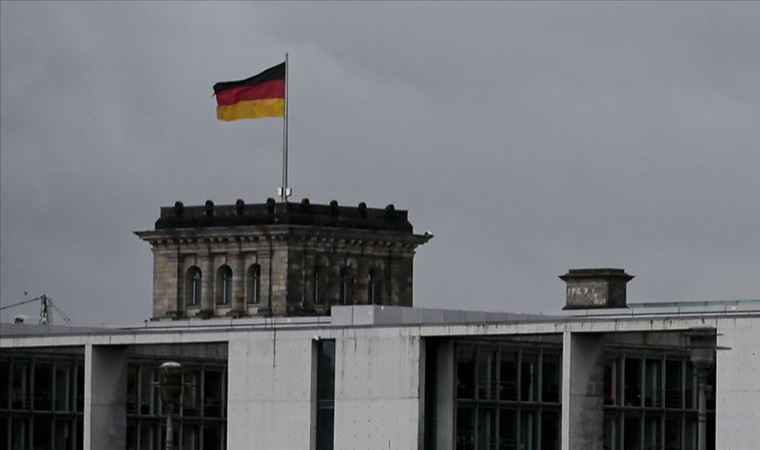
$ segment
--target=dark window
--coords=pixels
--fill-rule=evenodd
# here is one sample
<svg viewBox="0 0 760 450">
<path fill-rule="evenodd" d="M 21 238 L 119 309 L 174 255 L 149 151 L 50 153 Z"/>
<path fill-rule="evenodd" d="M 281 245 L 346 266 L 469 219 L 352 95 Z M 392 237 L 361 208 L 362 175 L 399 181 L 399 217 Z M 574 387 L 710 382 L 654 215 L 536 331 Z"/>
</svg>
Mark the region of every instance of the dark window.
<svg viewBox="0 0 760 450">
<path fill-rule="evenodd" d="M 10 361 L 6 360 L 0 360 L 0 410 L 9 409 L 10 393 Z M 6 431 L 1 427 L 5 422 L 0 422 L 0 432 Z M 5 441 L 0 440 L 0 444 Z"/>
<path fill-rule="evenodd" d="M 233 274 L 231 268 L 227 265 L 222 265 L 217 272 L 217 304 L 224 305 L 230 305 L 232 297 L 232 280 Z"/>
<path fill-rule="evenodd" d="M 461 399 L 475 399 L 475 361 L 476 349 L 473 347 L 462 347 L 458 349 L 457 364 L 457 397 Z"/>
<path fill-rule="evenodd" d="M 195 266 L 191 266 L 186 273 L 185 282 L 185 304 L 188 306 L 199 306 L 201 303 L 201 285 L 202 277 L 200 269 Z"/>
<path fill-rule="evenodd" d="M 34 369 L 34 398 L 33 409 L 38 410 L 51 410 L 53 406 L 53 367 L 52 363 L 35 362 Z"/>
<path fill-rule="evenodd" d="M 180 407 L 175 418 L 175 444 L 178 448 L 200 450 L 205 449 L 216 450 L 225 448 L 225 426 L 226 372 L 221 364 L 207 360 L 200 364 L 196 362 L 183 362 L 182 382 L 183 386 L 180 401 Z M 139 362 L 130 361 L 128 371 L 137 375 L 138 383 L 136 395 L 139 408 L 128 408 L 127 419 L 127 450 L 160 450 L 164 443 L 166 428 L 162 418 L 163 412 L 159 400 L 158 369 L 161 360 L 147 360 Z"/>
<path fill-rule="evenodd" d="M 344 267 L 340 269 L 339 276 L 340 276 L 339 297 L 339 305 L 345 305 L 349 304 L 348 298 L 349 292 L 349 278 L 348 269 Z"/>
<path fill-rule="evenodd" d="M 58 449 L 71 450 L 75 448 L 77 433 L 81 434 L 81 423 L 82 412 L 73 409 L 76 392 L 83 392 L 83 378 L 80 383 L 75 371 L 83 372 L 81 355 L 71 354 L 50 354 L 34 353 L 21 358 L 0 356 L 0 432 L 0 448 L 8 448 L 14 450 Z M 9 407 L 15 411 L 8 411 Z"/>
<path fill-rule="evenodd" d="M 617 391 L 618 383 L 618 361 L 615 359 L 605 361 L 604 366 L 604 405 L 613 405 L 617 404 L 618 395 Z"/>
<path fill-rule="evenodd" d="M 223 383 L 224 381 L 222 372 L 212 371 L 206 371 L 205 374 L 203 393 L 204 399 L 204 416 L 211 417 L 222 417 L 223 413 Z"/>
<path fill-rule="evenodd" d="M 626 406 L 641 406 L 641 360 L 637 358 L 626 358 L 625 361 L 624 386 L 624 400 Z"/>
<path fill-rule="evenodd" d="M 464 342 L 456 348 L 456 398 L 455 449 L 498 449 L 502 450 L 535 449 L 559 450 L 560 437 L 560 392 L 561 369 L 559 353 L 554 347 L 535 345 L 505 344 L 486 344 Z"/>
<path fill-rule="evenodd" d="M 623 448 L 627 450 L 630 449 L 641 449 L 641 417 L 637 416 L 625 417 L 624 421 L 623 440 L 624 444 Z"/>
<path fill-rule="evenodd" d="M 316 450 L 329 450 L 333 449 L 334 443 L 334 405 L 335 357 L 335 340 L 322 340 L 317 343 L 317 423 Z"/>
<path fill-rule="evenodd" d="M 542 402 L 548 402 L 559 403 L 560 385 L 560 362 L 559 355 L 552 355 L 544 354 L 542 360 Z"/>
<path fill-rule="evenodd" d="M 645 379 L 644 402 L 644 406 L 649 407 L 657 407 L 661 406 L 662 400 L 662 384 L 661 380 L 662 376 L 662 361 L 654 359 L 646 359 L 645 364 Z"/>
<path fill-rule="evenodd" d="M 26 409 L 28 405 L 29 385 L 29 365 L 27 361 L 22 361 L 16 360 L 12 362 L 12 370 L 11 375 L 12 379 L 11 386 L 11 409 Z"/>
<path fill-rule="evenodd" d="M 499 449 L 510 450 L 517 450 L 518 435 L 517 424 L 517 411 L 513 409 L 502 408 L 499 413 Z"/>
<path fill-rule="evenodd" d="M 198 416 L 200 413 L 199 402 L 201 382 L 200 381 L 200 372 L 197 370 L 188 369 L 183 371 L 182 409 L 182 416 Z"/>
<path fill-rule="evenodd" d="M 521 377 L 520 381 L 521 385 L 521 401 L 528 402 L 533 401 L 537 401 L 538 381 L 538 355 L 530 353 L 522 353 L 521 373 Z"/>
<path fill-rule="evenodd" d="M 683 408 L 683 391 L 682 387 L 683 373 L 683 365 L 681 361 L 677 360 L 667 360 L 665 366 L 665 408 Z"/>
<path fill-rule="evenodd" d="M 253 264 L 248 268 L 247 273 L 247 304 L 258 304 L 260 301 L 260 266 L 257 264 Z"/>
<path fill-rule="evenodd" d="M 56 363 L 55 374 L 55 409 L 59 411 L 73 411 L 71 397 L 72 399 L 73 375 L 73 365 L 66 363 L 61 362 Z"/>
<path fill-rule="evenodd" d="M 139 382 L 138 373 L 138 367 L 130 365 L 127 371 L 127 414 L 137 414 L 138 410 L 138 380 Z"/>
<path fill-rule="evenodd" d="M 698 387 L 694 370 L 687 354 L 676 351 L 650 349 L 645 351 L 610 351 L 606 358 L 604 375 L 605 405 L 605 447 L 611 449 L 646 449 L 653 448 L 669 450 L 696 448 L 697 438 L 696 415 Z M 707 403 L 707 439 L 706 446 L 708 450 L 715 447 L 714 427 L 715 403 Z M 715 395 L 715 380 L 714 375 L 708 376 L 706 391 L 709 397 Z M 623 394 L 623 400 L 610 401 L 610 392 Z"/>
<path fill-rule="evenodd" d="M 559 411 L 546 410 L 542 412 L 541 421 L 541 450 L 560 450 L 560 415 Z"/>
<path fill-rule="evenodd" d="M 456 450 L 475 450 L 475 408 L 463 405 L 457 408 L 456 427 Z"/>
<path fill-rule="evenodd" d="M 500 360 L 500 399 L 505 400 L 516 401 L 518 396 L 518 365 L 517 361 L 518 353 L 513 350 L 502 350 Z"/>
<path fill-rule="evenodd" d="M 477 369 L 477 391 L 478 399 L 495 399 L 497 392 L 497 349 L 494 347 L 478 348 Z"/>
</svg>

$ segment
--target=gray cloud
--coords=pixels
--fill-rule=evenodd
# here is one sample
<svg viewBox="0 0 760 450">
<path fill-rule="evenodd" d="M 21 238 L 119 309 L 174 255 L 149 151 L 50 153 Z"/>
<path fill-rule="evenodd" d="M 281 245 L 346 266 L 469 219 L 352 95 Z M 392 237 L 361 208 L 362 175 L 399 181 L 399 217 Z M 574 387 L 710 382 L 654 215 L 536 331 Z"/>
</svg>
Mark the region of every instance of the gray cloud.
<svg viewBox="0 0 760 450">
<path fill-rule="evenodd" d="M 338 4 L 2 3 L 0 18 L 0 201 L 0 299 L 4 305 L 45 290 L 78 323 L 119 323 L 140 321 L 150 315 L 151 255 L 130 231 L 150 228 L 162 204 L 203 202 L 264 201 L 279 184 L 281 122 L 276 120 L 217 123 L 210 93 L 213 82 L 247 76 L 281 60 L 285 50 L 291 53 L 291 181 L 298 197 L 382 206 L 390 202 L 408 210 L 418 231 L 432 229 L 437 237 L 419 250 L 416 265 L 416 301 L 418 305 L 516 311 L 553 311 L 563 304 L 563 283 L 555 277 L 570 267 L 621 266 L 637 276 L 629 290 L 637 300 L 758 298 L 760 289 L 760 189 L 757 118 L 760 114 L 760 6 L 753 4 L 428 4 Z"/>
</svg>

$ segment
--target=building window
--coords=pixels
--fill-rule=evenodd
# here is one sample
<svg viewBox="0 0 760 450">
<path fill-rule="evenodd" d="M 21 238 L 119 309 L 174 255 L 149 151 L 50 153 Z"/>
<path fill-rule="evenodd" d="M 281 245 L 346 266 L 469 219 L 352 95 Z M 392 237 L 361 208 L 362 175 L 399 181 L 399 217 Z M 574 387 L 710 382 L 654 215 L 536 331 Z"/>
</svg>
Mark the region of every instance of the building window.
<svg viewBox="0 0 760 450">
<path fill-rule="evenodd" d="M 349 304 L 348 300 L 349 284 L 349 277 L 348 268 L 344 267 L 340 269 L 339 277 L 340 275 L 339 298 L 339 305 L 345 305 Z"/>
<path fill-rule="evenodd" d="M 248 268 L 247 275 L 247 304 L 258 304 L 260 301 L 260 268 L 259 264 L 253 264 Z"/>
<path fill-rule="evenodd" d="M 373 305 L 378 305 L 382 304 L 382 293 L 381 278 L 376 271 L 370 270 L 368 274 L 368 293 L 367 291 L 368 304 Z"/>
<path fill-rule="evenodd" d="M 217 360 L 205 359 L 201 361 L 181 361 L 183 386 L 179 404 L 174 417 L 174 435 L 176 448 L 202 450 L 218 450 L 226 448 L 226 439 L 227 373 L 225 364 Z M 142 450 L 154 450 L 163 448 L 166 434 L 166 429 L 162 422 L 163 413 L 160 398 L 160 389 L 155 385 L 159 378 L 159 367 L 164 358 L 130 358 L 128 366 L 127 399 L 127 449 Z"/>
<path fill-rule="evenodd" d="M 497 344 L 477 344 L 464 342 L 456 346 L 455 380 L 456 406 L 455 449 L 559 449 L 560 435 L 560 394 L 559 390 L 561 377 L 560 350 L 557 346 L 537 345 L 522 345 L 513 343 Z"/>
<path fill-rule="evenodd" d="M 17 449 L 65 449 L 82 448 L 83 424 L 83 408 L 75 408 L 76 404 L 72 401 L 84 390 L 84 376 L 78 377 L 76 372 L 83 373 L 83 359 L 81 354 L 62 353 L 52 354 L 22 354 L 0 354 L 0 448 Z"/>
<path fill-rule="evenodd" d="M 217 272 L 217 304 L 224 305 L 230 305 L 232 297 L 232 276 L 233 276 L 231 268 L 227 265 L 222 265 Z"/>
<path fill-rule="evenodd" d="M 616 450 L 632 448 L 662 448 L 669 449 L 697 448 L 697 376 L 687 355 L 677 351 L 625 349 L 608 352 L 604 366 L 604 436 L 605 448 Z M 715 449 L 715 370 L 707 379 L 707 449 Z"/>
<path fill-rule="evenodd" d="M 312 300 L 315 305 L 321 304 L 320 289 L 320 271 L 318 267 L 314 267 L 312 274 L 312 280 L 313 296 Z"/>
<path fill-rule="evenodd" d="M 188 306 L 200 306 L 201 302 L 201 293 L 202 289 L 201 287 L 202 277 L 200 269 L 196 266 L 191 266 L 186 273 L 185 282 L 185 304 Z"/>
<path fill-rule="evenodd" d="M 335 340 L 321 340 L 316 343 L 317 363 L 317 402 L 316 406 L 317 410 L 317 425 L 316 450 L 332 450 L 334 446 L 334 405 L 335 357 Z"/>
</svg>

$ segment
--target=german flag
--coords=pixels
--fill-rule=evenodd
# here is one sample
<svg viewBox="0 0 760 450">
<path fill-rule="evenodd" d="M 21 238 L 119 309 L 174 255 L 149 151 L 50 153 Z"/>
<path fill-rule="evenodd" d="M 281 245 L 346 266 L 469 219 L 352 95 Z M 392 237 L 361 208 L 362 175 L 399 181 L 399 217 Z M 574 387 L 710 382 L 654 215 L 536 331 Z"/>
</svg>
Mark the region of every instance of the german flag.
<svg viewBox="0 0 760 450">
<path fill-rule="evenodd" d="M 241 119 L 249 119 L 267 117 L 280 117 L 284 116 L 285 103 L 286 63 L 284 62 L 245 80 L 221 82 L 216 83 L 213 87 L 217 102 L 217 119 L 224 121 L 231 121 Z"/>
</svg>

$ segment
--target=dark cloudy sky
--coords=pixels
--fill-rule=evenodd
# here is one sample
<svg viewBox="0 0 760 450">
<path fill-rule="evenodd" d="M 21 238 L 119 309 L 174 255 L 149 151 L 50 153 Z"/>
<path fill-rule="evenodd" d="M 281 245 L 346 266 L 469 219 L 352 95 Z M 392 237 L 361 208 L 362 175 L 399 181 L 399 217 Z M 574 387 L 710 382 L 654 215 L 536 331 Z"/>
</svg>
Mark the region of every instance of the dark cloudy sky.
<svg viewBox="0 0 760 450">
<path fill-rule="evenodd" d="M 435 237 L 416 257 L 415 302 L 418 306 L 530 312 L 555 311 L 564 304 L 564 285 L 556 276 L 573 267 L 621 266 L 637 277 L 628 287 L 632 300 L 760 298 L 760 3 L 471 4 L 395 3 L 278 4 L 190 3 L 1 3 L 0 302 L 7 304 L 46 292 L 79 324 L 139 323 L 150 315 L 152 258 L 148 247 L 131 233 L 151 228 L 162 205 L 233 201 L 262 202 L 280 185 L 281 120 L 273 119 L 224 123 L 216 121 L 211 86 L 216 81 L 243 78 L 281 61 L 290 52 L 291 176 L 296 198 L 383 207 L 390 202 L 408 211 L 417 231 L 433 230 Z M 36 314 L 36 307 L 13 311 Z"/>
</svg>

